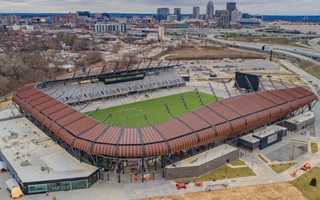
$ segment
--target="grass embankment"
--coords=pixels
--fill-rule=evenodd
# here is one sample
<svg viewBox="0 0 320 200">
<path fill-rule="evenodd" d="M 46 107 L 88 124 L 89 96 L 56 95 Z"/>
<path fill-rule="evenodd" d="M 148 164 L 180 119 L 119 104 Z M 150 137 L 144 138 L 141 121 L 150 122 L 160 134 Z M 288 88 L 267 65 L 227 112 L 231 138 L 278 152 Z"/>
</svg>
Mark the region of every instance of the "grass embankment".
<svg viewBox="0 0 320 200">
<path fill-rule="evenodd" d="M 304 60 L 296 63 L 301 69 L 314 76 L 318 78 L 320 78 L 320 67 L 317 65 L 309 61 L 306 61 Z"/>
<path fill-rule="evenodd" d="M 244 161 L 240 160 L 235 160 L 229 163 L 233 166 L 239 166 L 246 165 Z"/>
<path fill-rule="evenodd" d="M 179 180 L 175 180 L 176 182 L 185 181 L 193 182 L 196 181 L 196 182 L 201 181 L 212 181 L 213 179 L 220 180 L 234 178 L 244 177 L 255 176 L 256 174 L 248 167 L 232 168 L 228 166 L 225 165 L 202 176 L 195 178 L 185 179 Z"/>
<path fill-rule="evenodd" d="M 279 174 L 285 171 L 296 164 L 296 162 L 289 162 L 291 163 L 286 163 L 274 164 L 270 164 L 269 167 L 275 171 L 275 172 Z"/>
<path fill-rule="evenodd" d="M 270 37 L 261 35 L 251 35 L 233 34 L 228 34 L 224 35 L 230 40 L 238 41 L 243 42 L 250 42 L 263 43 L 279 45 L 291 46 L 295 47 L 306 48 L 305 46 L 297 44 L 296 41 L 293 40 L 289 38 L 274 37 Z"/>
<path fill-rule="evenodd" d="M 168 112 L 164 104 L 168 104 L 169 107 L 174 116 L 178 117 L 183 115 L 189 112 L 184 105 L 181 96 L 182 94 L 190 110 L 194 110 L 203 106 L 202 105 L 195 91 L 190 92 L 174 95 L 143 101 L 124 105 L 108 108 L 100 110 L 92 115 L 90 116 L 99 121 L 104 121 L 109 114 L 113 115 L 105 123 L 109 125 L 116 122 L 112 125 L 120 127 L 132 127 L 130 128 L 139 127 L 143 127 L 150 126 L 148 122 L 143 115 L 147 115 L 152 124 L 156 125 L 157 124 L 173 119 L 173 118 Z M 208 94 L 200 93 L 200 95 L 204 103 L 207 104 L 215 102 L 214 96 Z M 89 114 L 93 112 L 88 112 L 85 114 Z M 128 121 L 125 119 L 128 118 Z"/>
<path fill-rule="evenodd" d="M 318 167 L 314 167 L 309 171 L 299 177 L 293 181 L 289 182 L 292 184 L 302 192 L 308 199 L 313 200 L 319 200 L 320 198 L 320 182 L 319 184 L 320 178 L 320 168 Z M 317 185 L 315 186 L 311 186 L 310 183 L 311 182 L 314 177 L 317 181 Z"/>
<path fill-rule="evenodd" d="M 318 144 L 316 143 L 311 143 L 311 150 L 313 154 L 318 152 Z"/>
<path fill-rule="evenodd" d="M 257 155 L 263 162 L 268 163 L 268 161 L 265 157 L 261 155 Z"/>
</svg>

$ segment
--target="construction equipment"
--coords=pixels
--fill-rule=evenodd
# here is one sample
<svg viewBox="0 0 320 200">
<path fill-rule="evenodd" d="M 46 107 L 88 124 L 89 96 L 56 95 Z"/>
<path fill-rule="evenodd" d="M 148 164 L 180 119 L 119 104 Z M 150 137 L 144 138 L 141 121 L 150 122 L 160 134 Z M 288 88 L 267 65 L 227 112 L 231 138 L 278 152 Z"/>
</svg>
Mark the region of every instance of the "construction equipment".
<svg viewBox="0 0 320 200">
<path fill-rule="evenodd" d="M 300 169 L 304 171 L 306 171 L 310 169 L 311 169 L 311 164 L 312 163 L 308 162 L 304 164 Z"/>
<path fill-rule="evenodd" d="M 312 168 L 311 165 L 311 163 L 309 162 L 304 163 L 302 166 L 301 166 L 295 170 L 295 171 L 290 174 L 292 177 L 297 177 L 297 174 L 298 170 L 308 171 L 308 170 Z"/>
<path fill-rule="evenodd" d="M 182 188 L 187 189 L 186 184 L 184 182 L 180 182 L 176 184 L 177 189 L 180 190 Z"/>
</svg>

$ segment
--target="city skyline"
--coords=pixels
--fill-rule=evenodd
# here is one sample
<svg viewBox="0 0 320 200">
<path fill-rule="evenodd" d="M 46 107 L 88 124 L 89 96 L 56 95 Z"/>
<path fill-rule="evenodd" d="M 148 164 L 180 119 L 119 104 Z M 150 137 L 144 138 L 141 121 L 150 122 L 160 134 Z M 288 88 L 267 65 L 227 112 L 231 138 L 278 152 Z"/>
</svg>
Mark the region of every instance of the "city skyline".
<svg viewBox="0 0 320 200">
<path fill-rule="evenodd" d="M 134 1 L 120 0 L 115 1 L 93 0 L 89 2 L 82 0 L 62 0 L 58 1 L 40 0 L 3 0 L 0 10 L 0 13 L 61 13 L 74 12 L 78 10 L 87 10 L 93 12 L 127 13 L 149 13 L 151 14 L 155 13 L 157 8 L 162 7 L 168 7 L 171 13 L 176 6 L 182 9 L 182 14 L 192 14 L 193 6 L 200 6 L 200 14 L 205 14 L 206 6 L 209 0 L 201 0 L 196 2 L 188 0 L 182 2 L 177 0 L 151 0 L 138 0 Z M 298 1 L 281 0 L 279 1 L 261 1 L 252 3 L 252 1 L 244 0 L 239 0 L 234 2 L 236 2 L 238 7 L 241 11 L 253 14 L 280 15 L 319 15 L 319 11 L 320 2 L 316 0 Z M 228 1 L 217 0 L 213 2 L 215 9 L 226 9 L 226 4 Z"/>
</svg>

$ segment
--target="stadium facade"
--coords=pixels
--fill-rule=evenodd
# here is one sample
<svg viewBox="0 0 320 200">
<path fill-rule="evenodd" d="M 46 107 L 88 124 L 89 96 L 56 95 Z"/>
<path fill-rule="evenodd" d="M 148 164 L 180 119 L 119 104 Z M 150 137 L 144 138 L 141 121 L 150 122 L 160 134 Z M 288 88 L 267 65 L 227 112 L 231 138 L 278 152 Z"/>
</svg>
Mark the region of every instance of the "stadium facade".
<svg viewBox="0 0 320 200">
<path fill-rule="evenodd" d="M 13 101 L 21 113 L 71 154 L 81 161 L 89 163 L 98 167 L 110 167 L 105 163 L 115 163 L 120 181 L 120 169 L 126 159 L 139 159 L 143 163 L 148 158 L 160 158 L 162 166 L 165 166 L 171 154 L 186 150 L 194 150 L 202 146 L 211 146 L 215 144 L 248 132 L 283 119 L 300 109 L 311 109 L 311 103 L 318 99 L 312 92 L 300 87 L 254 92 L 233 97 L 210 104 L 188 113 L 178 118 L 156 125 L 140 128 L 130 128 L 110 126 L 96 120 L 76 110 L 56 97 L 43 91 L 43 87 L 49 87 L 60 82 L 57 80 L 25 87 L 17 91 L 13 97 Z M 65 80 L 61 80 L 64 84 L 95 79 L 99 80 L 117 80 L 110 77 L 120 77 L 113 74 L 105 74 L 94 77 L 76 78 Z M 144 73 L 146 78 L 153 69 L 133 70 L 128 74 L 137 74 Z M 119 74 L 128 76 L 127 72 Z M 177 85 L 183 84 L 176 80 Z M 167 85 L 171 81 L 164 81 Z"/>
</svg>

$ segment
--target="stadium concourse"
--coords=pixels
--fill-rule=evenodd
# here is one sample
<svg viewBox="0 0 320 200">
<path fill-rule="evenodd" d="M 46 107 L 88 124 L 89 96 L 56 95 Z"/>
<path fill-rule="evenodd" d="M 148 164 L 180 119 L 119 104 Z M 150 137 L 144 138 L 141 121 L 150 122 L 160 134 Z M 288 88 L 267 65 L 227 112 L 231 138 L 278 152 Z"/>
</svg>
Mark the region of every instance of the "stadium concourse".
<svg viewBox="0 0 320 200">
<path fill-rule="evenodd" d="M 317 98 L 313 93 L 304 88 L 295 86 L 289 89 L 287 85 L 281 89 L 260 91 L 243 94 L 219 101 L 217 97 L 217 102 L 199 108 L 182 116 L 160 124 L 142 128 L 130 128 L 110 126 L 96 120 L 72 108 L 69 104 L 85 101 L 101 99 L 145 91 L 156 90 L 163 88 L 184 86 L 186 84 L 173 67 L 163 67 L 161 68 L 138 69 L 101 75 L 50 81 L 25 87 L 15 93 L 13 100 L 19 111 L 71 154 L 79 160 L 111 171 L 116 170 L 120 183 L 120 173 L 130 160 L 139 160 L 140 166 L 136 171 L 143 177 L 146 169 L 145 164 L 150 159 L 154 161 L 159 160 L 162 167 L 175 162 L 177 158 L 175 154 L 181 152 L 191 152 L 190 155 L 211 148 L 220 143 L 232 138 L 236 138 L 240 135 L 283 119 L 299 110 L 311 109 L 311 105 Z"/>
</svg>

